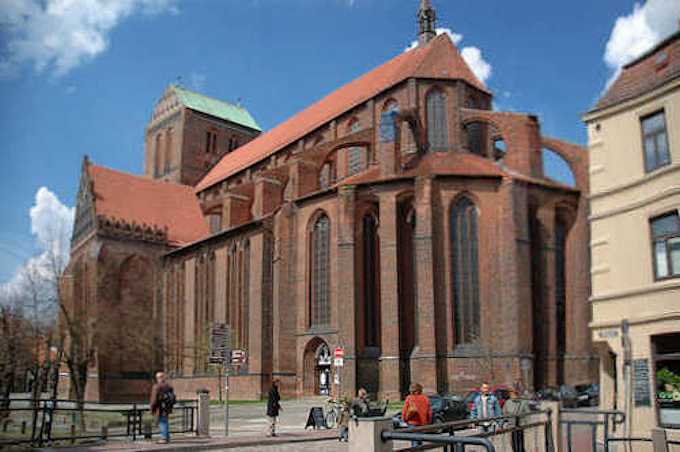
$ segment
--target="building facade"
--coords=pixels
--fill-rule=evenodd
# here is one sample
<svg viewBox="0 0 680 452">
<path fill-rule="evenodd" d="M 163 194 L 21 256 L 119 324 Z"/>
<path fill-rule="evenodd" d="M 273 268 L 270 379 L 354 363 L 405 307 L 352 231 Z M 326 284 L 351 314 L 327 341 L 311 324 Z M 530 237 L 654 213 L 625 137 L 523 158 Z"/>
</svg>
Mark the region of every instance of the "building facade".
<svg viewBox="0 0 680 452">
<path fill-rule="evenodd" d="M 657 426 L 680 428 L 680 402 L 672 402 L 680 397 L 680 33 L 676 33 L 646 54 L 628 64 L 591 111 L 584 116 L 588 129 L 590 152 L 590 197 L 592 305 L 593 309 L 592 336 L 600 355 L 601 408 L 625 410 L 631 436 L 649 436 L 650 429 Z"/>
<path fill-rule="evenodd" d="M 435 14 L 428 1 L 423 1 L 419 13 L 419 45 L 342 87 L 261 136 L 241 115 L 225 115 L 230 130 L 241 132 L 237 149 L 213 155 L 207 121 L 182 138 L 172 139 L 174 156 L 159 163 L 158 151 L 170 141 L 155 138 L 167 122 L 177 87 L 171 87 L 157 106 L 147 130 L 145 183 L 161 187 L 191 187 L 195 196 L 181 201 L 189 213 L 180 216 L 188 223 L 176 224 L 177 215 L 156 220 L 160 234 L 148 267 L 154 283 L 148 310 L 163 349 L 159 359 L 179 393 L 188 395 L 201 386 L 220 392 L 219 369 L 208 363 L 210 328 L 217 322 L 231 326 L 233 348 L 246 350 L 248 360 L 230 376 L 230 389 L 236 398 L 259 398 L 265 394 L 272 378 L 281 379 L 283 394 L 353 393 L 359 386 L 393 400 L 402 397 L 411 381 L 418 381 L 430 392 L 466 391 L 486 379 L 499 383 L 539 387 L 594 381 L 597 370 L 588 328 L 590 319 L 587 209 L 588 155 L 581 147 L 541 135 L 537 116 L 492 110 L 493 94 L 473 74 L 447 35 L 435 36 Z M 567 161 L 575 177 L 575 186 L 563 185 L 543 175 L 542 150 L 550 149 Z M 174 108 L 188 109 L 191 116 L 206 120 L 212 113 L 202 104 L 179 100 Z M 336 346 L 344 349 L 344 367 L 334 369 L 330 357 Z M 145 254 L 143 237 L 118 237 Z M 169 236 L 185 229 L 199 237 L 168 241 Z M 97 212 L 97 180 L 92 194 Z M 158 208 L 149 200 L 146 215 Z M 113 202 L 125 209 L 125 202 L 119 197 Z M 90 233 L 93 241 L 99 234 L 95 227 Z M 109 359 L 101 352 L 100 364 Z"/>
</svg>

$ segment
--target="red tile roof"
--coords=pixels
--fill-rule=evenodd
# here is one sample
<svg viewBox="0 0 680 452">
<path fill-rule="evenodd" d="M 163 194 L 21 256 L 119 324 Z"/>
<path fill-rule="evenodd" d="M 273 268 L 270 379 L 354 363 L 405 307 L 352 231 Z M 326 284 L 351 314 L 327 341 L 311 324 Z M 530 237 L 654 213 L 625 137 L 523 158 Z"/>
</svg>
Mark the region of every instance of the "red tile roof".
<svg viewBox="0 0 680 452">
<path fill-rule="evenodd" d="M 89 177 L 93 184 L 96 216 L 102 215 L 111 220 L 123 220 L 129 223 L 144 224 L 162 229 L 167 228 L 168 239 L 171 244 L 179 245 L 195 241 L 209 234 L 209 229 L 201 210 L 199 203 L 191 187 L 172 183 L 153 180 L 95 165 L 89 164 Z"/>
<path fill-rule="evenodd" d="M 484 84 L 477 79 L 447 35 L 441 34 L 427 45 L 401 54 L 386 63 L 345 85 L 311 106 L 231 153 L 226 155 L 222 159 L 196 186 L 196 191 L 201 191 L 250 166 L 270 156 L 326 123 L 375 96 L 381 92 L 411 77 L 463 80 L 481 90 L 488 92 Z"/>
<path fill-rule="evenodd" d="M 661 86 L 670 80 L 680 77 L 680 31 L 665 40 L 636 60 L 624 66 L 620 75 L 599 100 L 591 111 L 595 111 L 609 107 L 649 92 Z"/>
</svg>

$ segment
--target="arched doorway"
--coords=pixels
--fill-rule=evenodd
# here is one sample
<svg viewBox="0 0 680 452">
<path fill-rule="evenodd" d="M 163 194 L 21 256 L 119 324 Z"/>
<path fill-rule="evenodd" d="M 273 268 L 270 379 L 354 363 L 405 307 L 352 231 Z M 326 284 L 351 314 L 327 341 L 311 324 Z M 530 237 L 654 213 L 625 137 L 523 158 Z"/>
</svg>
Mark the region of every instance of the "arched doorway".
<svg viewBox="0 0 680 452">
<path fill-rule="evenodd" d="M 325 341 L 318 337 L 311 340 L 305 348 L 304 357 L 304 377 L 303 386 L 305 395 L 329 395 L 331 388 L 331 355 L 329 347 Z"/>
</svg>

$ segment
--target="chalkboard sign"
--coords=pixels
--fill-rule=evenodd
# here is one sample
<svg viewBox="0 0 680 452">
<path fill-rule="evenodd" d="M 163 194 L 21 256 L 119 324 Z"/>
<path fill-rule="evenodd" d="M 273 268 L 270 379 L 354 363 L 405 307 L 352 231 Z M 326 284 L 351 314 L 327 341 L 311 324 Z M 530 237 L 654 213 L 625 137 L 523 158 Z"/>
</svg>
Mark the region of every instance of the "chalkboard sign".
<svg viewBox="0 0 680 452">
<path fill-rule="evenodd" d="M 305 429 L 311 427 L 315 429 L 323 428 L 327 428 L 322 407 L 311 407 L 306 424 Z"/>
<path fill-rule="evenodd" d="M 650 383 L 650 375 L 648 359 L 635 359 L 633 362 L 633 383 L 635 406 L 651 406 Z"/>
</svg>

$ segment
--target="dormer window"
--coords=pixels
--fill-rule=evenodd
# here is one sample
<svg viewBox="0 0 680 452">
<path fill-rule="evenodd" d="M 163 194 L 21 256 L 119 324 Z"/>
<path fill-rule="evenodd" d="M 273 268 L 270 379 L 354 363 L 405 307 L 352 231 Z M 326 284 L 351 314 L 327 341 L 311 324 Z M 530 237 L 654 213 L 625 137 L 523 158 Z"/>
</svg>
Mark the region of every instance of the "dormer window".
<svg viewBox="0 0 680 452">
<path fill-rule="evenodd" d="M 357 118 L 353 118 L 350 122 L 349 127 L 349 132 L 351 133 L 355 133 L 360 131 L 361 129 L 361 125 L 358 119 Z"/>
<path fill-rule="evenodd" d="M 222 227 L 222 215 L 218 212 L 213 212 L 213 213 L 209 215 L 209 222 L 210 232 L 213 234 L 221 231 Z"/>
</svg>

